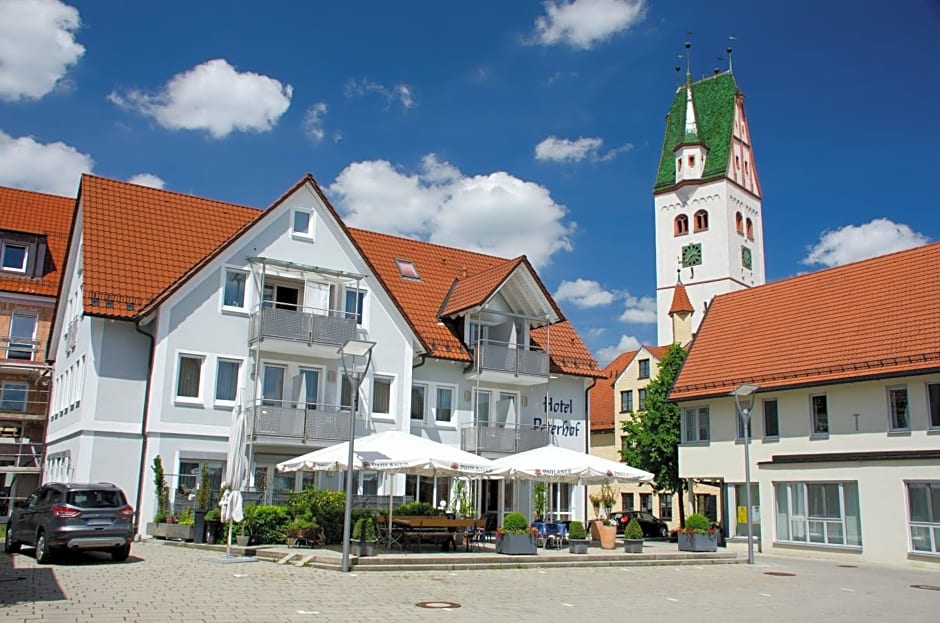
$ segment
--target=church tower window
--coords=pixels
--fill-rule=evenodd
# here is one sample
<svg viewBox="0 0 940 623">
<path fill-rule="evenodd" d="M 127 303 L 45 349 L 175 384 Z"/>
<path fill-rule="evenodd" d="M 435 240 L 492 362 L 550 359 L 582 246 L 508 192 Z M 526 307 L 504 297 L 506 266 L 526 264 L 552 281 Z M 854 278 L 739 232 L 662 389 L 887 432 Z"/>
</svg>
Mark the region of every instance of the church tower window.
<svg viewBox="0 0 940 623">
<path fill-rule="evenodd" d="M 694 218 L 695 230 L 696 232 L 706 230 L 708 229 L 708 212 L 704 210 L 700 210 L 695 213 Z"/>
<path fill-rule="evenodd" d="M 749 217 L 746 222 L 746 235 L 748 239 L 752 240 L 754 239 L 753 224 L 752 220 Z"/>
<path fill-rule="evenodd" d="M 740 212 L 736 212 L 735 218 L 736 226 L 736 230 L 739 235 L 744 235 L 744 226 L 743 217 Z"/>
<path fill-rule="evenodd" d="M 676 236 L 688 234 L 689 229 L 688 216 L 683 214 L 676 217 L 674 223 L 674 235 Z"/>
</svg>

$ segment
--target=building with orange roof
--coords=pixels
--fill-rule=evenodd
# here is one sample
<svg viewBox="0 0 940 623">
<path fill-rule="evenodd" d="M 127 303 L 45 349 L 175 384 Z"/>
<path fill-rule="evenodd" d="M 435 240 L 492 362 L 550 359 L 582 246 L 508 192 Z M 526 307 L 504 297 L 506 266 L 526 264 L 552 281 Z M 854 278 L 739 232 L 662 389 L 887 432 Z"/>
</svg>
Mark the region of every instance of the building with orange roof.
<svg viewBox="0 0 940 623">
<path fill-rule="evenodd" d="M 679 449 L 680 476 L 724 481 L 721 517 L 735 537 L 747 535 L 744 454 L 744 427 L 731 392 L 744 385 L 756 386 L 749 432 L 754 532 L 764 553 L 811 556 L 821 553 L 844 560 L 938 567 L 940 560 L 940 364 L 940 242 L 715 297 L 670 395 L 682 408 L 682 444 Z"/>
<path fill-rule="evenodd" d="M 348 438 L 391 429 L 423 436 L 492 458 L 552 443 L 583 451 L 588 450 L 588 388 L 602 372 L 526 258 L 502 258 L 346 227 L 313 178 L 307 175 L 264 210 L 86 175 L 82 178 L 50 350 L 54 353 L 56 376 L 68 390 L 51 408 L 48 441 L 47 479 L 114 480 L 136 500 L 142 527 L 154 516 L 156 500 L 150 467 L 160 455 L 177 510 L 185 506 L 204 465 L 216 493 L 223 473 L 233 408 L 242 407 L 250 423 L 249 450 L 254 496 L 267 502 L 282 502 L 289 492 L 311 484 L 339 489 L 342 475 L 277 472 L 277 463 Z M 455 501 L 451 480 L 363 473 L 355 485 L 360 496 L 406 496 L 437 505 Z M 351 386 L 344 374 L 338 350 L 349 338 L 375 341 L 371 368 L 361 390 L 358 415 L 351 417 Z M 473 493 L 477 514 L 531 508 L 531 485 L 492 481 Z M 553 493 L 563 517 L 584 517 L 583 488 L 563 486 Z"/>
<path fill-rule="evenodd" d="M 56 299 L 75 202 L 73 198 L 0 187 L 0 517 L 12 512 L 12 502 L 27 497 L 40 483 L 47 413 L 51 382 L 51 367 L 47 362 L 46 344 L 53 319 Z"/>
</svg>

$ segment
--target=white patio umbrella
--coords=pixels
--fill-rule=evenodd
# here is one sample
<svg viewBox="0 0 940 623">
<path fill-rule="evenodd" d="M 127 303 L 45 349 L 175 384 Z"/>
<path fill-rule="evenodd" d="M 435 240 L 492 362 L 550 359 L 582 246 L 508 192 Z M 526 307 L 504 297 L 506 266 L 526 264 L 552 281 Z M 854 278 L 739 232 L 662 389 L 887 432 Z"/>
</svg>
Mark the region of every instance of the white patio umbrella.
<svg viewBox="0 0 940 623">
<path fill-rule="evenodd" d="M 559 483 L 580 484 L 599 484 L 615 482 L 644 482 L 651 481 L 655 475 L 619 462 L 553 445 L 548 445 L 539 448 L 506 456 L 493 461 L 493 467 L 489 473 L 491 477 Z"/>
<path fill-rule="evenodd" d="M 222 485 L 225 491 L 219 503 L 222 521 L 228 523 L 227 549 L 227 556 L 231 556 L 232 523 L 243 521 L 243 506 L 242 491 L 249 485 L 249 466 L 246 453 L 247 435 L 247 424 L 241 398 L 241 390 L 236 396 L 236 403 L 233 411 L 225 475 Z"/>
<path fill-rule="evenodd" d="M 388 473 L 427 476 L 460 476 L 476 478 L 487 477 L 494 464 L 491 460 L 430 439 L 395 430 L 391 430 L 355 439 L 353 470 L 368 470 Z M 348 458 L 348 442 L 343 442 L 279 463 L 276 469 L 281 472 L 302 471 L 346 471 Z M 392 523 L 392 498 L 389 494 L 389 509 L 388 522 L 390 535 Z"/>
</svg>

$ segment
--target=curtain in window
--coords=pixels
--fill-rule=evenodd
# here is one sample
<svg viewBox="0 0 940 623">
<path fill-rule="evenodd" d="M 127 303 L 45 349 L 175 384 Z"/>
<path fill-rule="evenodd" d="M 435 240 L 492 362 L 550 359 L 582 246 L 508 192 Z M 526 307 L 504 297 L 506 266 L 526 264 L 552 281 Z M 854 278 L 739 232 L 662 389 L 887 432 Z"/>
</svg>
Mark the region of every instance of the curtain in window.
<svg viewBox="0 0 940 623">
<path fill-rule="evenodd" d="M 227 271 L 224 292 L 224 299 L 223 304 L 226 306 L 242 308 L 245 306 L 245 288 L 247 275 L 239 271 Z"/>
<path fill-rule="evenodd" d="M 185 397 L 198 398 L 199 394 L 199 390 L 201 366 L 201 359 L 190 357 L 181 357 L 180 362 L 178 388 L 178 396 Z"/>
<path fill-rule="evenodd" d="M 309 311 L 318 315 L 328 315 L 330 304 L 330 285 L 314 281 L 307 281 L 305 284 L 304 307 Z"/>
<path fill-rule="evenodd" d="M 216 393 L 215 400 L 230 401 L 234 401 L 236 396 L 238 379 L 239 366 L 239 362 L 220 360 L 218 364 Z"/>
</svg>

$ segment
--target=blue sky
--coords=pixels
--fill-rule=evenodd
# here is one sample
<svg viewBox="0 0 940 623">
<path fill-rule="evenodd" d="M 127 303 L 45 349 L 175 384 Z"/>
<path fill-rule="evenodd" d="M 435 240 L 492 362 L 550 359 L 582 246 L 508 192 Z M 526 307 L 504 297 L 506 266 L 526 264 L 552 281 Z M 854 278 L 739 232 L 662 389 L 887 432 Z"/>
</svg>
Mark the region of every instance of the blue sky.
<svg viewBox="0 0 940 623">
<path fill-rule="evenodd" d="M 652 186 L 662 142 L 664 119 L 675 91 L 677 55 L 690 38 L 695 77 L 728 67 L 724 52 L 733 34 L 735 76 L 744 93 L 763 196 L 765 250 L 768 281 L 940 239 L 936 148 L 940 139 L 939 4 L 930 0 L 825 2 L 586 0 L 439 2 L 296 2 L 0 0 L 0 184 L 74 196 L 82 171 L 263 208 L 310 171 L 349 224 L 510 257 L 526 253 L 602 365 L 622 350 L 655 341 L 655 263 Z"/>
</svg>

